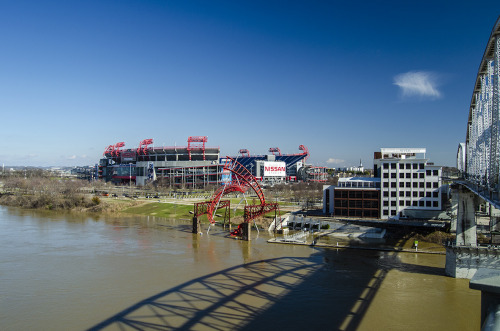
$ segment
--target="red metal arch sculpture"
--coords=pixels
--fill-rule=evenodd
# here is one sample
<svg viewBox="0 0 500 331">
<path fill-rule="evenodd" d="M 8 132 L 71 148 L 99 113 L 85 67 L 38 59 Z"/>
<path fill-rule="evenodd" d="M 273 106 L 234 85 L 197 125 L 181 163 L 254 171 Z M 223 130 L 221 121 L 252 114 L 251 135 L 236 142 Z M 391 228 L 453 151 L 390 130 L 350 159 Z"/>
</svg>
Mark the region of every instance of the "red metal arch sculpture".
<svg viewBox="0 0 500 331">
<path fill-rule="evenodd" d="M 264 214 L 274 210 L 279 210 L 279 205 L 276 203 L 266 203 L 263 191 L 254 176 L 242 165 L 234 159 L 228 156 L 222 170 L 231 174 L 227 184 L 221 185 L 214 193 L 211 199 L 208 203 L 206 214 L 211 224 L 216 223 L 213 217 L 216 209 L 218 209 L 221 200 L 223 196 L 234 192 L 239 192 L 244 193 L 250 189 L 252 189 L 257 195 L 260 201 L 260 205 L 249 205 L 245 206 L 244 215 L 244 222 L 248 222 Z"/>
</svg>

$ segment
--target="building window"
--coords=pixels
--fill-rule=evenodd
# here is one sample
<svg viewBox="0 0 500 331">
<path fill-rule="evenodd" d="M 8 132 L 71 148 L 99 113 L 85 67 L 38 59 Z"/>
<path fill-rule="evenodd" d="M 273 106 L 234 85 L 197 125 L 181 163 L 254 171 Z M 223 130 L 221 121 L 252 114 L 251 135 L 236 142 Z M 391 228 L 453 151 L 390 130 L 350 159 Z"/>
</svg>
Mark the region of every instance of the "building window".
<svg viewBox="0 0 500 331">
<path fill-rule="evenodd" d="M 387 201 L 383 201 L 383 206 L 389 206 L 389 202 Z"/>
<path fill-rule="evenodd" d="M 389 187 L 389 183 L 387 182 L 383 182 L 383 187 Z"/>
<path fill-rule="evenodd" d="M 405 174 L 404 173 L 400 173 L 399 176 L 400 178 L 404 178 L 405 176 Z"/>
<path fill-rule="evenodd" d="M 411 164 L 409 163 L 406 164 L 406 169 L 411 169 Z"/>
<path fill-rule="evenodd" d="M 405 185 L 405 183 L 403 182 L 399 182 L 399 187 L 403 188 Z"/>
<path fill-rule="evenodd" d="M 396 211 L 395 210 L 391 210 L 391 215 L 394 216 L 396 215 Z"/>
<path fill-rule="evenodd" d="M 413 182 L 412 186 L 413 184 L 413 188 L 418 188 L 418 182 Z"/>
<path fill-rule="evenodd" d="M 418 178 L 418 173 L 413 173 L 413 177 L 414 179 Z"/>
<path fill-rule="evenodd" d="M 400 197 L 404 197 L 404 191 L 399 191 L 399 195 Z"/>
<path fill-rule="evenodd" d="M 426 192 L 426 197 L 431 197 L 431 192 Z"/>
<path fill-rule="evenodd" d="M 388 197 L 389 196 L 389 192 L 388 191 L 384 191 L 383 194 L 384 197 Z"/>
<path fill-rule="evenodd" d="M 406 206 L 411 206 L 411 201 L 410 200 L 406 200 Z"/>
<path fill-rule="evenodd" d="M 394 191 L 391 192 L 391 197 L 396 197 L 396 192 Z"/>
<path fill-rule="evenodd" d="M 433 188 L 438 188 L 438 182 L 433 182 Z"/>
<path fill-rule="evenodd" d="M 387 163 L 383 163 L 383 169 L 388 169 L 389 168 L 389 164 Z"/>
<path fill-rule="evenodd" d="M 438 176 L 438 170 L 433 170 L 433 176 Z"/>
<path fill-rule="evenodd" d="M 413 163 L 413 169 L 418 169 L 418 163 Z"/>
<path fill-rule="evenodd" d="M 416 207 L 418 206 L 418 201 L 413 201 L 412 205 Z"/>
<path fill-rule="evenodd" d="M 411 173 L 406 173 L 406 178 L 409 178 L 407 179 L 411 178 Z"/>
<path fill-rule="evenodd" d="M 439 207 L 438 201 L 433 201 L 433 207 Z"/>
<path fill-rule="evenodd" d="M 388 210 L 386 209 L 383 210 L 383 215 L 388 215 Z"/>
<path fill-rule="evenodd" d="M 419 185 L 420 188 L 424 188 L 424 184 L 426 184 L 424 182 L 420 182 Z"/>
<path fill-rule="evenodd" d="M 433 193 L 433 197 L 436 198 L 438 197 L 438 192 L 436 191 L 434 192 Z"/>
<path fill-rule="evenodd" d="M 404 206 L 404 202 L 406 202 L 404 200 L 400 200 L 399 203 L 400 206 Z"/>
<path fill-rule="evenodd" d="M 432 171 L 430 170 L 426 170 L 426 176 L 431 176 Z"/>
<path fill-rule="evenodd" d="M 405 164 L 404 163 L 400 163 L 399 166 L 400 169 L 404 169 Z"/>
<path fill-rule="evenodd" d="M 424 191 L 420 191 L 419 194 L 420 197 L 424 197 Z"/>
<path fill-rule="evenodd" d="M 389 174 L 387 173 L 383 173 L 383 178 L 389 178 Z"/>
<path fill-rule="evenodd" d="M 396 188 L 397 186 L 396 187 L 396 182 L 391 182 L 391 188 Z"/>
<path fill-rule="evenodd" d="M 406 197 L 411 197 L 412 192 L 410 191 L 406 191 Z"/>
<path fill-rule="evenodd" d="M 425 165 L 424 163 L 420 163 L 419 165 L 419 169 L 424 169 Z"/>
<path fill-rule="evenodd" d="M 406 182 L 406 186 L 407 188 L 411 188 L 411 182 Z"/>
<path fill-rule="evenodd" d="M 396 201 L 392 200 L 394 201 L 391 201 L 391 206 L 394 206 L 392 207 L 396 206 Z"/>
<path fill-rule="evenodd" d="M 427 182 L 426 185 L 427 188 L 431 188 L 431 182 Z"/>
<path fill-rule="evenodd" d="M 396 176 L 397 178 L 396 173 L 391 173 L 391 178 L 396 178 Z"/>
<path fill-rule="evenodd" d="M 425 178 L 425 174 L 423 172 L 419 174 L 420 179 L 421 178 Z"/>
<path fill-rule="evenodd" d="M 431 207 L 431 201 L 426 201 L 426 207 Z"/>
<path fill-rule="evenodd" d="M 422 200 L 419 201 L 419 206 L 422 207 L 424 207 L 424 201 Z"/>
<path fill-rule="evenodd" d="M 391 169 L 396 169 L 396 163 L 391 163 Z"/>
<path fill-rule="evenodd" d="M 418 192 L 417 191 L 413 191 L 412 195 L 414 196 L 412 197 L 418 197 Z"/>
</svg>

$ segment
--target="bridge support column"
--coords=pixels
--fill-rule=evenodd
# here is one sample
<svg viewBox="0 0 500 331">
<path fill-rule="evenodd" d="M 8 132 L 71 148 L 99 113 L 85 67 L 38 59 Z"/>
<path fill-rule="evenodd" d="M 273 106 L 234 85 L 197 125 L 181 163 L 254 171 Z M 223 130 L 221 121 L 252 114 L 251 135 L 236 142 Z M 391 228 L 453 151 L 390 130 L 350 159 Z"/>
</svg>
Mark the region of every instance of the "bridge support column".
<svg viewBox="0 0 500 331">
<path fill-rule="evenodd" d="M 500 231 L 500 210 L 495 208 L 494 207 L 490 205 L 490 231 Z"/>
<path fill-rule="evenodd" d="M 245 222 L 241 224 L 242 234 L 242 240 L 249 241 L 251 241 L 251 223 L 249 222 Z"/>
<path fill-rule="evenodd" d="M 459 189 L 453 188 L 453 190 L 451 196 L 451 207 L 450 209 L 451 213 L 450 232 L 456 234 L 457 230 L 457 217 L 459 201 Z"/>
<path fill-rule="evenodd" d="M 476 210 L 478 205 L 478 201 L 475 195 L 467 189 L 461 188 L 458 191 L 457 225 L 456 226 L 456 246 L 477 246 L 476 221 Z"/>
<path fill-rule="evenodd" d="M 469 284 L 470 289 L 481 290 L 481 326 L 485 329 L 495 330 L 500 324 L 500 281 L 499 270 L 484 268 L 479 268 Z M 485 321 L 489 325 L 485 326 Z"/>
<path fill-rule="evenodd" d="M 196 217 L 198 216 L 194 216 L 193 218 L 193 222 L 192 233 L 193 233 L 197 234 L 201 232 L 201 221 Z"/>
</svg>

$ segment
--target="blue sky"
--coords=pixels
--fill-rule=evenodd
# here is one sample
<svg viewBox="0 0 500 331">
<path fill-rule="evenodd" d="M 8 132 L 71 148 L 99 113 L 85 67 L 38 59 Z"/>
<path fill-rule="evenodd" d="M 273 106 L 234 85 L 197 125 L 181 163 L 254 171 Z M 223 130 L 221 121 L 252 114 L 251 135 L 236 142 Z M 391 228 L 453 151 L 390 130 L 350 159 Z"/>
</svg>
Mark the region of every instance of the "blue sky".
<svg viewBox="0 0 500 331">
<path fill-rule="evenodd" d="M 156 146 L 186 145 L 187 136 L 208 136 L 208 146 L 220 146 L 222 155 L 235 155 L 242 147 L 254 154 L 266 154 L 269 147 L 279 147 L 282 152 L 296 153 L 300 144 L 307 145 L 311 154 L 309 163 L 332 167 L 357 165 L 361 158 L 365 166 L 372 167 L 373 152 L 382 147 L 426 147 L 428 157 L 438 165 L 454 165 L 458 143 L 465 141 L 467 115 L 477 70 L 492 28 L 500 14 L 500 1 L 337 1 L 46 1 L 0 0 L 0 29 L 2 44 L 0 54 L 0 163 L 7 165 L 88 165 L 96 163 L 108 145 L 124 140 L 127 148 L 135 148 L 142 139 L 153 138 Z"/>
</svg>

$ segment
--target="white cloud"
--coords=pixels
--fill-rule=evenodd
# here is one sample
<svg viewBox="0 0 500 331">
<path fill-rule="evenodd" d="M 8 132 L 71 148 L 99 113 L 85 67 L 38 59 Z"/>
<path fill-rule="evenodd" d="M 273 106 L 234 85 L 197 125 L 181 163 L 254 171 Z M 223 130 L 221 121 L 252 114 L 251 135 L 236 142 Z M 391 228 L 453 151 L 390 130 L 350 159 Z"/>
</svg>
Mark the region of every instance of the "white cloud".
<svg viewBox="0 0 500 331">
<path fill-rule="evenodd" d="M 346 161 L 342 159 L 329 158 L 326 162 L 328 164 L 342 164 Z"/>
<path fill-rule="evenodd" d="M 68 160 L 72 160 L 76 159 L 76 155 L 71 155 L 73 156 L 68 156 L 67 158 Z"/>
<path fill-rule="evenodd" d="M 400 87 L 402 92 L 402 96 L 418 96 L 425 97 L 438 98 L 442 95 L 437 89 L 437 75 L 431 72 L 417 71 L 411 71 L 409 72 L 400 74 L 394 77 L 394 84 Z"/>
</svg>

